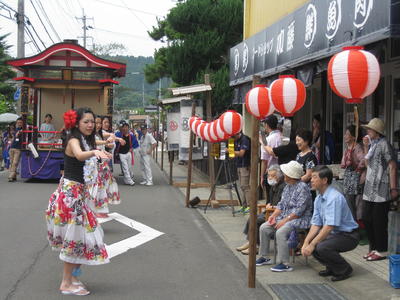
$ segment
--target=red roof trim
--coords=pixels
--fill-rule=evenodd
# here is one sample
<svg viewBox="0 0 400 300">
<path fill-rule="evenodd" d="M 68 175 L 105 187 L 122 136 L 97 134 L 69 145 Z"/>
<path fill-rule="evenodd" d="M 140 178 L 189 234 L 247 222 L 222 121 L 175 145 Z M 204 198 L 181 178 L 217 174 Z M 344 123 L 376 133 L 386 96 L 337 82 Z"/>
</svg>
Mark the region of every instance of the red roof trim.
<svg viewBox="0 0 400 300">
<path fill-rule="evenodd" d="M 110 79 L 102 79 L 97 81 L 100 83 L 108 83 L 119 84 L 119 81 L 114 80 Z"/>
<path fill-rule="evenodd" d="M 83 56 L 89 61 L 94 64 L 103 67 L 113 69 L 117 71 L 120 77 L 125 76 L 126 70 L 126 64 L 105 60 L 94 55 L 84 48 L 78 45 L 69 43 L 59 43 L 53 45 L 42 52 L 34 56 L 20 59 L 11 60 L 7 61 L 8 64 L 15 67 L 22 67 L 31 65 L 42 61 L 48 58 L 52 55 L 59 52 L 64 51 L 69 51 L 77 53 Z"/>
<path fill-rule="evenodd" d="M 13 80 L 18 81 L 23 81 L 21 80 L 33 82 L 36 80 L 34 78 L 26 77 L 16 77 L 14 78 L 13 79 Z"/>
</svg>

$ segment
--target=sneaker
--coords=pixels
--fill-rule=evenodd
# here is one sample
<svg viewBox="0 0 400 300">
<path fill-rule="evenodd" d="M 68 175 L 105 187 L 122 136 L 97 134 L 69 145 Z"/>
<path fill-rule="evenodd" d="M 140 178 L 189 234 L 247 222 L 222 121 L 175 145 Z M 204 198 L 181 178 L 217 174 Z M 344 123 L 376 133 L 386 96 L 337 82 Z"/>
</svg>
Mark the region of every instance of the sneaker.
<svg viewBox="0 0 400 300">
<path fill-rule="evenodd" d="M 242 206 L 241 206 L 239 210 L 235 211 L 235 213 L 243 213 L 245 211 L 246 207 Z"/>
<path fill-rule="evenodd" d="M 256 266 L 268 265 L 272 264 L 272 263 L 271 259 L 264 257 L 259 257 L 256 261 Z"/>
<path fill-rule="evenodd" d="M 249 213 L 250 209 L 249 207 L 245 207 L 243 210 L 243 214 L 245 214 Z"/>
<path fill-rule="evenodd" d="M 289 266 L 282 263 L 279 264 L 271 268 L 271 271 L 276 272 L 286 272 L 293 271 L 293 268 Z"/>
<path fill-rule="evenodd" d="M 132 183 L 128 184 L 131 186 L 134 186 L 135 184 L 135 182 L 133 180 Z"/>
<path fill-rule="evenodd" d="M 140 182 L 141 185 L 144 185 L 148 182 L 145 180 Z"/>
<path fill-rule="evenodd" d="M 145 185 L 148 186 L 153 186 L 153 183 L 151 182 L 146 182 Z"/>
</svg>

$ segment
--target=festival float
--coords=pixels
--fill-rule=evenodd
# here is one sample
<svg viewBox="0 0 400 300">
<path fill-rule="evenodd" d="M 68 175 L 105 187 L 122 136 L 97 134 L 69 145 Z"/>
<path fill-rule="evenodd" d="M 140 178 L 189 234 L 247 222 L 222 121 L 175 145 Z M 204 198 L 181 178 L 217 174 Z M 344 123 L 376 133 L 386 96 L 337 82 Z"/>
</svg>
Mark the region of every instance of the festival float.
<svg viewBox="0 0 400 300">
<path fill-rule="evenodd" d="M 82 107 L 90 107 L 96 115 L 106 115 L 112 122 L 113 106 L 113 86 L 120 83 L 115 78 L 125 77 L 126 65 L 122 63 L 106 60 L 96 56 L 78 44 L 76 40 L 65 40 L 64 42 L 55 44 L 35 56 L 12 60 L 7 63 L 22 72 L 22 76 L 13 79 L 21 82 L 21 113 L 24 123 L 23 138 L 21 158 L 21 178 L 52 179 L 60 179 L 63 162 L 63 148 L 61 138 L 61 132 L 63 128 L 63 113 L 71 109 Z M 49 113 L 53 116 L 53 124 L 57 131 L 39 131 L 40 126 L 44 121 L 44 116 Z M 47 133 L 56 135 L 53 141 L 44 143 L 40 141 L 40 136 Z M 33 120 L 31 125 L 27 125 L 27 116 L 32 114 Z"/>
</svg>

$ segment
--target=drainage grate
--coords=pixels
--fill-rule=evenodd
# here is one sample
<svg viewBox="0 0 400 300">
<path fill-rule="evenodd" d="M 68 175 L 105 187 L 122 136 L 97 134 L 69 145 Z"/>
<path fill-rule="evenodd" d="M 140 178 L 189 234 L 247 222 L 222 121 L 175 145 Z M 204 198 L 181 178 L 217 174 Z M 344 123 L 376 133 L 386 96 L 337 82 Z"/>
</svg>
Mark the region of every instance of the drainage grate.
<svg viewBox="0 0 400 300">
<path fill-rule="evenodd" d="M 271 284 L 270 286 L 277 296 L 282 300 L 306 300 L 346 300 L 347 298 L 338 293 L 335 289 L 330 286 L 326 284 Z"/>
</svg>

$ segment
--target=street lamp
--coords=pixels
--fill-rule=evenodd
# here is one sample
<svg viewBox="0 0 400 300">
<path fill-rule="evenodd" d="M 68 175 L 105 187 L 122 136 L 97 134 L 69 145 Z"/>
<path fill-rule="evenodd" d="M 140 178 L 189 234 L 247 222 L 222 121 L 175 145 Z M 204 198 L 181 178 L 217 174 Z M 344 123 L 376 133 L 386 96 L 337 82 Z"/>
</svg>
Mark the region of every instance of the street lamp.
<svg viewBox="0 0 400 300">
<path fill-rule="evenodd" d="M 144 73 L 140 72 L 131 72 L 126 74 L 138 75 L 142 74 L 143 75 L 142 86 L 142 103 L 144 109 L 145 106 L 145 95 L 144 88 L 145 80 Z"/>
</svg>

